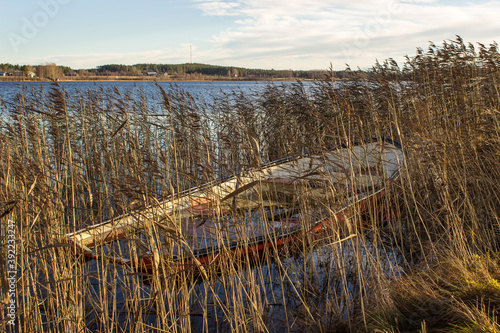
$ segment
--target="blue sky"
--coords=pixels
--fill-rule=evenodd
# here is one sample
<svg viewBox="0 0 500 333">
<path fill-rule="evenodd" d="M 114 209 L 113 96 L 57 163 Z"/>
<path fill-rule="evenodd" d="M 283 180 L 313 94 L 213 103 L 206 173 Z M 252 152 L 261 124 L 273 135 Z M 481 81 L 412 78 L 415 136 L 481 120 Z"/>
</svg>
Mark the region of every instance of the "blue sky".
<svg viewBox="0 0 500 333">
<path fill-rule="evenodd" d="M 267 69 L 327 69 L 331 62 L 335 69 L 344 69 L 347 62 L 352 68 L 372 66 L 376 59 L 382 60 L 391 57 L 399 61 L 406 55 L 414 55 L 417 47 L 427 48 L 430 40 L 438 44 L 459 35 L 467 42 L 489 44 L 500 39 L 500 1 L 402 0 L 252 0 L 207 1 L 203 0 L 99 0 L 0 0 L 0 62 L 35 65 L 52 62 L 78 69 L 113 63 L 123 64 L 148 63 L 189 63 L 191 54 L 193 62 Z"/>
</svg>

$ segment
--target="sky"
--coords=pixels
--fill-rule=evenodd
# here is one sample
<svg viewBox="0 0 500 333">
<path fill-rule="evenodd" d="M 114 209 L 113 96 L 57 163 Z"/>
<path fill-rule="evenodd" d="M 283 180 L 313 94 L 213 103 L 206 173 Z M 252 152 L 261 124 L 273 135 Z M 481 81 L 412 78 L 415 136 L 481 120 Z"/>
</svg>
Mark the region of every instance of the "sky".
<svg viewBox="0 0 500 333">
<path fill-rule="evenodd" d="M 500 1 L 424 0 L 232 0 L 225 1 L 184 0 L 0 0 L 0 63 L 39 65 L 52 62 L 78 69 L 88 69 L 107 64 L 165 63 L 174 64 L 191 62 L 251 68 L 308 70 L 333 68 L 341 71 L 348 63 L 351 68 L 370 68 L 377 60 L 392 58 L 401 63 L 405 55 L 414 56 L 418 46 L 427 50 L 430 40 L 438 45 L 459 35 L 467 42 L 489 44 L 500 41 Z"/>
</svg>

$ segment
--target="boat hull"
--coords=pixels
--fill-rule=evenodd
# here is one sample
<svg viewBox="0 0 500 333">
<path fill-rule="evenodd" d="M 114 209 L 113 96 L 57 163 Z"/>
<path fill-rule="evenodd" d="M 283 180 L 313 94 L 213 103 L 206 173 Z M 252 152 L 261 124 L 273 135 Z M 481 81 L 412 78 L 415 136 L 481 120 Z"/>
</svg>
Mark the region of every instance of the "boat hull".
<svg viewBox="0 0 500 333">
<path fill-rule="evenodd" d="M 257 261 L 267 252 L 278 253 L 284 249 L 292 249 L 295 242 L 310 236 L 317 238 L 323 232 L 332 231 L 340 237 L 356 235 L 358 228 L 350 224 L 353 217 L 367 215 L 378 210 L 377 205 L 392 182 L 399 177 L 400 170 L 404 165 L 404 155 L 400 144 L 388 139 L 376 140 L 372 139 L 362 144 L 321 153 L 309 153 L 272 162 L 256 170 L 215 183 L 211 183 L 183 192 L 155 206 L 67 234 L 68 239 L 74 252 L 88 260 L 101 259 L 131 267 L 136 271 L 151 273 L 160 270 L 166 275 L 187 274 L 208 277 L 210 272 L 221 272 L 225 266 L 244 261 Z M 100 247 L 144 229 L 150 230 L 145 237 L 150 249 L 137 257 L 125 258 L 121 256 L 103 255 L 104 251 L 95 251 Z M 170 226 L 158 225 L 172 235 L 176 248 L 162 253 L 154 243 L 161 239 L 151 233 L 160 220 L 170 221 Z M 312 217 L 306 214 L 294 213 L 304 202 L 326 207 L 329 213 L 321 212 Z M 265 211 L 271 218 L 262 215 L 257 221 L 248 219 L 248 215 L 254 216 L 256 211 Z M 274 218 L 274 212 L 279 209 L 286 211 L 286 218 Z M 179 241 L 190 237 L 194 242 Z"/>
</svg>

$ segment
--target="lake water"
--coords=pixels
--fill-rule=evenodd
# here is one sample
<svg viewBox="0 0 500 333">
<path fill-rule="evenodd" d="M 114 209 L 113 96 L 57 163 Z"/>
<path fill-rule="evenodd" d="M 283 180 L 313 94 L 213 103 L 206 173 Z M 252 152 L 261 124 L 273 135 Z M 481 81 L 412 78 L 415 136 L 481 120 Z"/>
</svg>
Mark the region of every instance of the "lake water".
<svg viewBox="0 0 500 333">
<path fill-rule="evenodd" d="M 296 81 L 281 81 L 272 83 L 265 81 L 163 81 L 158 83 L 165 91 L 178 88 L 188 92 L 195 98 L 205 98 L 235 91 L 241 91 L 245 93 L 257 93 L 262 92 L 269 84 L 282 85 L 280 84 L 289 85 Z M 136 82 L 128 81 L 84 81 L 82 82 L 59 82 L 59 85 L 71 95 L 78 92 L 82 92 L 104 88 L 105 89 L 114 89 L 115 86 L 122 94 L 128 93 L 132 96 L 139 96 L 144 91 L 148 95 L 158 93 L 158 89 L 155 82 L 147 81 L 140 81 Z M 0 99 L 8 101 L 12 101 L 18 93 L 24 89 L 43 89 L 47 91 L 51 88 L 52 82 L 0 82 Z M 308 81 L 304 81 L 305 86 L 311 86 L 312 82 Z"/>
</svg>

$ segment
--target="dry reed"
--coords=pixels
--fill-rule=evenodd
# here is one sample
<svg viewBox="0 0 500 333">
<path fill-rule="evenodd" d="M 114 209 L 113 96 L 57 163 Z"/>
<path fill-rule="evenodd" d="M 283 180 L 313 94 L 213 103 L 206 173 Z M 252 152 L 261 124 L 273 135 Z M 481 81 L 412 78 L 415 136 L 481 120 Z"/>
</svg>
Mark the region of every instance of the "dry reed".
<svg viewBox="0 0 500 333">
<path fill-rule="evenodd" d="M 100 87 L 70 95 L 56 83 L 48 90 L 23 90 L 13 102 L 1 104 L 0 143 L 0 199 L 2 259 L 2 305 L 0 319 L 7 332 L 16 330 L 8 325 L 6 279 L 8 221 L 15 223 L 17 254 L 16 328 L 25 332 L 84 332 L 287 331 L 350 332 L 359 331 L 498 331 L 497 309 L 499 300 L 498 263 L 499 240 L 500 144 L 500 57 L 496 44 L 475 47 L 458 38 L 408 58 L 401 68 L 391 59 L 366 71 L 351 72 L 349 81 L 339 83 L 329 78 L 307 87 L 299 82 L 291 84 L 271 84 L 257 97 L 234 91 L 204 104 L 175 86 L 166 92 L 159 85 L 153 98 L 143 91 L 137 96 Z M 135 212 L 193 186 L 234 175 L 265 162 L 304 151 L 346 143 L 374 136 L 389 136 L 404 144 L 408 167 L 386 197 L 364 217 L 356 216 L 350 223 L 352 236 L 345 240 L 334 229 L 321 241 L 306 238 L 296 249 L 285 249 L 280 257 L 271 249 L 258 265 L 249 261 L 227 261 L 217 276 L 209 279 L 209 273 L 196 282 L 188 271 L 173 276 L 168 267 L 158 264 L 151 274 L 103 260 L 84 262 L 67 251 L 64 234 L 126 213 Z M 172 253 L 172 239 L 184 243 L 176 215 L 169 220 L 148 219 L 143 236 L 129 236 L 126 247 L 112 250 L 134 258 L 145 250 L 157 255 Z M 104 246 L 95 246 L 97 252 L 111 251 Z M 303 201 L 304 210 L 315 203 Z"/>
</svg>

